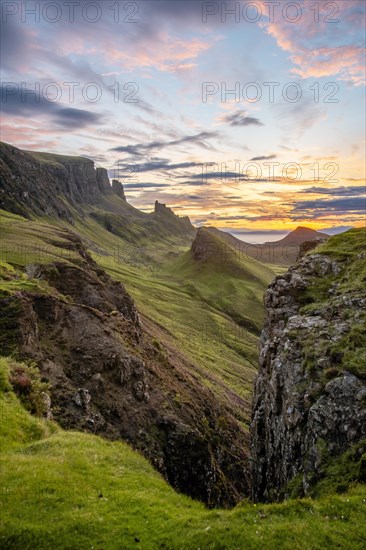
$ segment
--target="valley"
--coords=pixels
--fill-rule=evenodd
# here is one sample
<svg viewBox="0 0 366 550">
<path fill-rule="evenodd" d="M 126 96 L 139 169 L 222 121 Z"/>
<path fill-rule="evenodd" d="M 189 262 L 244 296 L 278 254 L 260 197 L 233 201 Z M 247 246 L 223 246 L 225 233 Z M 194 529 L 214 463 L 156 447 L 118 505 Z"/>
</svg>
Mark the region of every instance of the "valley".
<svg viewBox="0 0 366 550">
<path fill-rule="evenodd" d="M 1 143 L 0 228 L 1 241 L 0 286 L 1 399 L 5 514 L 0 535 L 5 547 L 25 548 L 37 539 L 37 548 L 83 548 L 98 544 L 102 548 L 117 548 L 122 537 L 127 549 L 141 543 L 143 548 L 290 548 L 305 541 L 309 549 L 345 545 L 350 529 L 360 524 L 365 495 L 364 370 L 365 336 L 361 311 L 364 298 L 364 233 L 361 228 L 333 238 L 301 226 L 279 242 L 253 246 L 213 227 L 195 228 L 188 218 L 176 216 L 170 208 L 156 201 L 152 213 L 142 212 L 128 204 L 122 184 L 116 181 L 111 185 L 106 171 L 84 158 L 29 152 Z M 362 427 L 336 445 L 334 428 L 311 444 L 316 474 L 304 484 L 299 477 L 309 467 L 295 461 L 311 406 L 327 396 L 326 383 L 351 375 L 360 404 L 354 424 Z M 344 327 L 328 346 L 325 328 L 319 336 L 311 323 L 331 323 L 333 318 Z M 354 529 L 352 548 L 362 548 L 362 529 Z M 284 364 L 289 371 L 285 381 L 276 372 Z M 297 314 L 296 327 L 286 327 Z M 286 473 L 275 470 L 280 460 Z M 37 391 L 41 384 L 48 384 L 46 392 Z M 331 405 L 324 415 L 335 414 Z M 303 352 L 302 335 L 307 335 Z"/>
</svg>

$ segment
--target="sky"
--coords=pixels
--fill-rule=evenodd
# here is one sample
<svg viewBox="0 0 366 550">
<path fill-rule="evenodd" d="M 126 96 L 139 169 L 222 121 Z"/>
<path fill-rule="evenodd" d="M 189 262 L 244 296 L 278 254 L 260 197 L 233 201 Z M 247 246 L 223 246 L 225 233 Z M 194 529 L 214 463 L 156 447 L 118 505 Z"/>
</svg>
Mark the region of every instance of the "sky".
<svg viewBox="0 0 366 550">
<path fill-rule="evenodd" d="M 109 175 L 123 182 L 128 202 L 145 211 L 152 211 L 155 200 L 165 203 L 180 215 L 188 215 L 196 225 L 211 225 L 235 232 L 288 231 L 302 224 L 319 230 L 365 225 L 365 2 L 361 0 L 316 1 L 302 0 L 204 2 L 200 0 L 140 1 L 55 1 L 1 1 L 2 140 L 24 149 L 87 157 L 109 170 Z"/>
</svg>

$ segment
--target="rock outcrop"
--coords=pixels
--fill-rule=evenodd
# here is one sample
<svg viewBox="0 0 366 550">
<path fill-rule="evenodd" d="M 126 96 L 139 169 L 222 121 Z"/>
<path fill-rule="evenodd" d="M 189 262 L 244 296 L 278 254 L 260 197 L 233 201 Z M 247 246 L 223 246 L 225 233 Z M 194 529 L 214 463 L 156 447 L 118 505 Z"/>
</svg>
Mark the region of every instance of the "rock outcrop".
<svg viewBox="0 0 366 550">
<path fill-rule="evenodd" d="M 170 228 L 170 229 L 173 234 L 179 233 L 179 232 L 183 234 L 188 233 L 194 236 L 195 232 L 195 227 L 192 225 L 188 216 L 178 216 L 174 213 L 172 209 L 168 207 L 164 204 L 157 201 L 155 203 L 153 216 L 155 220 L 163 224 L 166 228 Z"/>
<path fill-rule="evenodd" d="M 304 257 L 286 273 L 275 278 L 265 296 L 266 319 L 260 342 L 260 366 L 255 386 L 252 422 L 252 469 L 255 500 L 277 500 L 286 496 L 289 482 L 297 476 L 301 494 L 307 494 L 326 464 L 366 436 L 366 337 L 365 320 L 366 300 L 364 264 L 366 253 L 354 246 L 354 252 L 348 252 L 345 239 L 344 252 L 333 258 L 331 254 L 311 254 Z"/>
<path fill-rule="evenodd" d="M 90 215 L 107 230 L 131 243 L 137 243 L 148 238 L 155 240 L 173 239 L 181 244 L 190 244 L 196 232 L 188 217 L 177 216 L 171 209 L 156 201 L 154 213 L 144 213 L 126 202 L 123 184 L 115 178 L 110 184 L 107 169 L 96 167 L 92 160 L 81 157 L 66 156 L 40 152 L 25 151 L 0 141 L 0 208 L 13 213 L 29 218 L 33 216 L 48 216 L 61 218 L 73 225 L 75 221 L 75 214 L 85 219 Z M 112 194 L 115 200 L 109 200 Z"/>
<path fill-rule="evenodd" d="M 119 196 L 122 200 L 126 201 L 126 199 L 124 191 L 123 184 L 118 180 L 113 179 L 112 182 L 112 187 L 113 193 L 114 193 Z"/>
<path fill-rule="evenodd" d="M 79 205 L 88 204 L 98 205 L 102 196 L 115 193 L 125 200 L 122 185 L 112 188 L 108 176 L 107 169 L 96 167 L 92 160 L 86 158 L 25 151 L 4 143 L 0 143 L 0 207 L 4 209 L 24 216 L 28 216 L 33 213 L 40 215 L 44 214 L 66 219 L 73 224 L 72 208 L 79 210 Z"/>
<path fill-rule="evenodd" d="M 316 248 L 319 244 L 323 244 L 326 240 L 327 239 L 317 239 L 313 240 L 308 240 L 301 243 L 300 246 L 297 258 L 296 259 L 297 261 L 304 257 L 307 253 Z"/>
</svg>

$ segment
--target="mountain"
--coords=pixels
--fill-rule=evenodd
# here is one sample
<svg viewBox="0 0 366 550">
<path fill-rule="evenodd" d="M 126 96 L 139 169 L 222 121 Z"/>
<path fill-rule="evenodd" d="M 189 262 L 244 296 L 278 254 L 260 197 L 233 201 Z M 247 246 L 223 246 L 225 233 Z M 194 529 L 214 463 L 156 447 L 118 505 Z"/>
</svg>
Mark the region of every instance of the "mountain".
<svg viewBox="0 0 366 550">
<path fill-rule="evenodd" d="M 241 427 L 233 406 L 227 408 L 223 399 L 217 397 L 214 383 L 210 389 L 204 382 L 205 376 L 164 333 L 168 328 L 161 327 L 139 313 L 133 300 L 122 284 L 110 276 L 92 258 L 78 236 L 71 232 L 40 221 L 31 221 L 3 211 L 1 216 L 2 248 L 0 301 L 0 337 L 2 353 L 37 365 L 43 379 L 50 383 L 53 417 L 63 428 L 91 432 L 113 440 L 122 439 L 141 451 L 175 488 L 205 502 L 211 506 L 233 504 L 249 492 L 248 471 L 248 436 Z M 20 237 L 23 244 L 22 248 L 11 245 Z"/>
<path fill-rule="evenodd" d="M 122 184 L 112 182 L 87 159 L 26 152 L 2 144 L 0 229 L 2 240 L 0 264 L 0 344 L 4 357 L 0 358 L 1 460 L 5 487 L 0 496 L 5 502 L 0 534 L 5 547 L 69 548 L 96 545 L 112 548 L 122 540 L 126 549 L 141 544 L 147 547 L 274 547 L 358 547 L 365 494 L 365 281 L 365 234 L 356 229 L 323 241 L 281 242 L 267 263 L 252 257 L 259 249 L 212 228 L 195 229 L 187 218 L 177 217 L 171 209 L 157 201 L 152 213 L 141 212 L 127 203 Z M 295 249 L 300 258 L 288 271 L 280 264 L 281 252 Z M 279 501 L 289 496 L 295 500 L 265 506 L 262 501 Z M 315 237 L 300 228 L 295 239 Z M 207 507 L 236 507 L 231 511 L 208 511 Z"/>
<path fill-rule="evenodd" d="M 24 151 L 0 141 L 0 208 L 27 217 L 48 215 L 63 220 L 74 226 L 77 220 L 85 221 L 85 216 L 90 216 L 98 223 L 110 232 L 114 233 L 129 243 L 140 244 L 166 238 L 171 242 L 175 239 L 181 244 L 189 244 L 195 235 L 195 229 L 188 218 L 176 216 L 172 210 L 156 202 L 154 212 L 150 214 L 142 212 L 127 203 L 122 183 L 114 179 L 110 185 L 107 171 L 103 168 L 95 168 L 94 162 L 90 159 L 39 152 Z"/>
<path fill-rule="evenodd" d="M 2 252 L 1 339 L 4 352 L 37 364 L 42 376 L 52 387 L 51 401 L 54 417 L 62 427 L 92 432 L 113 439 L 123 439 L 141 451 L 174 487 L 211 505 L 231 505 L 249 494 L 249 454 L 250 390 L 255 374 L 256 348 L 263 310 L 262 295 L 273 274 L 269 269 L 238 263 L 239 270 L 228 283 L 224 294 L 218 266 L 212 266 L 210 277 L 195 280 L 194 268 L 190 274 L 173 268 L 183 260 L 197 234 L 188 218 L 176 216 L 170 208 L 156 201 L 154 212 L 147 214 L 134 208 L 125 200 L 122 187 L 112 183 L 89 160 L 44 153 L 29 153 L 1 144 L 1 196 L 4 209 L 1 213 Z M 231 296 L 234 292 L 240 308 L 231 308 Z M 37 166 L 37 175 L 31 172 L 31 166 Z"/>
<path fill-rule="evenodd" d="M 242 329 L 258 335 L 263 321 L 263 292 L 274 276 L 274 272 L 268 267 L 252 259 L 246 257 L 229 245 L 225 238 L 213 233 L 205 228 L 199 228 L 189 251 L 183 253 L 165 267 L 172 278 L 184 281 L 189 281 L 189 286 L 206 304 L 223 312 Z"/>
<path fill-rule="evenodd" d="M 36 368 L 13 358 L 0 358 L 0 408 L 2 412 L 0 431 L 4 510 L 0 530 L 3 546 L 18 549 L 37 545 L 38 549 L 84 547 L 96 542 L 106 548 L 114 548 L 122 539 L 124 548 L 200 547 L 245 548 L 292 548 L 295 544 L 302 548 L 362 548 L 366 474 L 365 467 L 365 393 L 365 234 L 364 230 L 352 230 L 332 238 L 272 282 L 266 295 L 266 320 L 261 342 L 260 366 L 254 394 L 252 432 L 252 482 L 255 504 L 246 499 L 232 510 L 209 510 L 200 503 L 174 491 L 141 455 L 122 442 L 109 442 L 97 435 L 63 430 L 53 421 L 31 415 L 30 411 L 50 417 L 50 400 L 44 398 L 51 389 L 40 379 Z M 38 286 L 36 301 L 42 301 L 50 283 L 39 277 L 23 278 L 9 266 L 2 266 L 4 284 L 17 288 L 17 297 L 29 299 L 30 287 Z M 106 315 L 112 299 L 121 299 L 125 304 L 124 315 L 139 326 L 131 300 L 103 275 L 97 286 L 107 283 L 100 305 Z M 68 406 L 76 411 L 94 411 L 94 399 L 77 387 Z M 231 437 L 225 430 L 225 417 L 219 417 L 215 429 L 209 430 L 210 445 L 217 445 L 221 437 Z M 183 471 L 193 448 L 186 439 L 175 462 L 175 468 Z M 135 390 L 142 398 L 141 407 L 146 407 L 146 390 L 152 399 L 156 388 L 145 386 L 140 371 Z M 41 339 L 46 338 L 51 319 L 50 308 L 36 308 L 35 315 L 46 314 Z M 79 248 L 74 267 L 87 262 L 90 278 L 95 267 Z M 33 346 L 39 338 L 37 331 L 26 330 L 23 344 Z M 215 404 L 203 394 L 199 409 L 207 415 Z M 51 271 L 47 277 L 61 289 L 67 279 Z M 102 319 L 102 311 L 79 305 L 81 312 Z M 191 478 L 200 468 L 201 455 L 193 453 Z M 174 403 L 187 385 L 180 372 Z M 130 399 L 126 389 L 134 380 L 123 377 L 124 403 Z M 162 376 L 168 375 L 172 368 L 158 358 Z M 44 351 L 51 355 L 54 336 L 52 332 Z M 28 308 L 24 329 L 35 323 Z M 135 405 L 134 415 L 128 416 L 133 423 L 143 410 Z M 73 308 L 70 296 L 58 307 Z M 264 504 L 262 500 L 281 500 L 289 496 L 284 502 Z M 168 455 L 173 441 L 164 438 Z M 21 223 L 16 216 L 10 215 L 11 224 Z M 215 471 L 210 470 L 209 477 L 215 484 Z M 151 379 L 150 362 L 144 372 Z M 223 458 L 218 453 L 215 463 L 216 468 Z M 0 334 L 6 334 L 3 316 Z M 132 338 L 129 357 L 135 345 Z M 126 343 L 127 332 L 120 334 Z M 58 323 L 65 317 L 57 314 Z"/>
<path fill-rule="evenodd" d="M 200 228 L 197 233 L 191 247 L 190 252 L 187 256 L 193 260 L 193 264 L 201 270 L 207 271 L 211 270 L 223 272 L 228 275 L 232 275 L 244 278 L 247 280 L 257 280 L 263 283 L 267 283 L 270 278 L 273 277 L 273 271 L 259 262 L 245 256 L 241 251 L 231 245 L 233 240 L 224 236 L 222 232 L 214 233 L 204 228 Z"/>
<path fill-rule="evenodd" d="M 267 264 L 272 264 L 282 266 L 289 266 L 295 262 L 299 254 L 301 246 L 306 242 L 312 242 L 316 244 L 316 241 L 322 241 L 330 236 L 305 227 L 298 227 L 281 240 L 259 244 L 246 243 L 230 234 L 212 227 L 207 227 L 208 231 L 224 240 L 244 257 L 248 258 L 252 258 L 260 262 Z"/>
<path fill-rule="evenodd" d="M 113 193 L 112 187 L 110 186 L 106 170 L 99 168 L 95 170 L 93 161 L 80 157 L 70 157 L 45 153 L 27 152 L 2 142 L 0 142 L 1 208 L 25 216 L 33 214 L 53 215 L 72 223 L 72 209 L 78 210 L 78 205 L 85 203 L 97 204 L 102 195 L 108 195 Z"/>
<path fill-rule="evenodd" d="M 309 241 L 321 240 L 329 238 L 329 235 L 314 230 L 306 227 L 299 226 L 291 232 L 286 236 L 280 240 L 273 242 L 269 243 L 265 243 L 265 245 L 271 244 L 276 246 L 285 245 L 300 245 L 304 242 Z"/>
</svg>

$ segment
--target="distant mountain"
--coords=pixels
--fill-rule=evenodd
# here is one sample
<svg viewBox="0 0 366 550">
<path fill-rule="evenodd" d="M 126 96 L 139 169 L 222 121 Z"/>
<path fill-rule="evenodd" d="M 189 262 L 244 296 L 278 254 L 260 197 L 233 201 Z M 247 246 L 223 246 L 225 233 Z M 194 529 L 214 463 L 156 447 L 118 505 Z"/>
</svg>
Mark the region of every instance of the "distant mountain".
<svg viewBox="0 0 366 550">
<path fill-rule="evenodd" d="M 243 257 L 252 258 L 262 263 L 288 266 L 294 263 L 299 254 L 301 247 L 305 242 L 316 241 L 321 241 L 329 238 L 329 235 L 314 230 L 310 228 L 299 226 L 282 239 L 276 241 L 259 244 L 248 243 L 239 239 L 228 233 L 209 226 L 207 229 L 210 233 L 219 237 L 235 249 L 241 253 Z"/>
<path fill-rule="evenodd" d="M 329 234 L 319 232 L 307 227 L 299 226 L 291 232 L 286 236 L 280 240 L 273 242 L 266 242 L 265 245 L 273 244 L 277 245 L 295 244 L 299 245 L 307 241 L 321 240 L 329 238 Z"/>
</svg>

